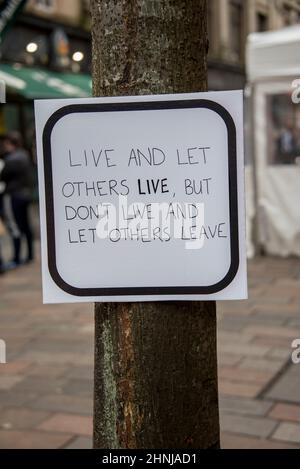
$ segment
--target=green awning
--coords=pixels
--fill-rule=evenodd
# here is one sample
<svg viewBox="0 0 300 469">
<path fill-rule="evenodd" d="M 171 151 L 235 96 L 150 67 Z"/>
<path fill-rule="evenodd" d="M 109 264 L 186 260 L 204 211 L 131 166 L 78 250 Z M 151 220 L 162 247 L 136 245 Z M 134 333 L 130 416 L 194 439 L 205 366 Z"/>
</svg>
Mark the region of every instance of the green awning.
<svg viewBox="0 0 300 469">
<path fill-rule="evenodd" d="M 20 95 L 27 99 L 60 98 L 69 98 L 90 97 L 92 94 L 92 81 L 90 76 L 85 74 L 62 73 L 54 72 L 37 68 L 29 68 L 18 65 L 0 64 L 0 79 L 5 81 L 7 92 L 10 93 Z"/>
</svg>

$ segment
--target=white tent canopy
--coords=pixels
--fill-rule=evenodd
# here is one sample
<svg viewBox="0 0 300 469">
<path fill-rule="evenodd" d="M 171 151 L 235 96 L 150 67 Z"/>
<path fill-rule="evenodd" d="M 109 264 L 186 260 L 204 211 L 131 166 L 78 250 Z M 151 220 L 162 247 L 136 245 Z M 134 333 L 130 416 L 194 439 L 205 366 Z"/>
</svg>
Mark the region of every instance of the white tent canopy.
<svg viewBox="0 0 300 469">
<path fill-rule="evenodd" d="M 247 73 L 249 82 L 254 82 L 263 79 L 273 79 L 277 77 L 290 76 L 300 76 L 300 25 L 296 25 L 279 30 L 262 33 L 254 33 L 249 35 L 247 49 Z"/>
</svg>

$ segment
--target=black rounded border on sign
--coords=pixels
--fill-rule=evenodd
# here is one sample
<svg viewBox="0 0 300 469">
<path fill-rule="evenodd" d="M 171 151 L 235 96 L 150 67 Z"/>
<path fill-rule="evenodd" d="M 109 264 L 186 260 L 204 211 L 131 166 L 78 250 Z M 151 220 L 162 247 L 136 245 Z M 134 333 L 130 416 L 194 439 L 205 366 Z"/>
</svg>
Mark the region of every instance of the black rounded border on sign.
<svg viewBox="0 0 300 469">
<path fill-rule="evenodd" d="M 43 148 L 44 172 L 46 212 L 47 243 L 48 265 L 50 275 L 59 288 L 71 295 L 83 297 L 90 296 L 140 296 L 163 295 L 208 295 L 217 293 L 229 286 L 236 276 L 239 266 L 238 192 L 237 181 L 237 163 L 236 130 L 234 120 L 228 111 L 221 105 L 212 100 L 200 99 L 194 99 L 184 100 L 180 99 L 169 101 L 146 101 L 92 104 L 76 104 L 64 106 L 52 114 L 45 125 L 42 138 Z M 231 261 L 229 271 L 221 281 L 211 286 L 190 286 L 116 287 L 94 288 L 80 288 L 72 286 L 63 280 L 58 271 L 56 263 L 55 227 L 54 212 L 53 187 L 51 136 L 54 126 L 60 119 L 69 114 L 95 112 L 109 112 L 163 110 L 190 109 L 203 108 L 216 112 L 222 118 L 226 125 L 228 133 L 228 163 L 229 185 L 230 233 Z"/>
</svg>

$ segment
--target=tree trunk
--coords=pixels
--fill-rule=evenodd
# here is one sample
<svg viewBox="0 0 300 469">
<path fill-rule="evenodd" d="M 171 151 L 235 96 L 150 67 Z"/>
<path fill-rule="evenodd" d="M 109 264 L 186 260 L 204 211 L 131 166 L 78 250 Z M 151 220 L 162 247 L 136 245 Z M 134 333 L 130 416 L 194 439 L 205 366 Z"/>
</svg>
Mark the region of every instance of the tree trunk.
<svg viewBox="0 0 300 469">
<path fill-rule="evenodd" d="M 95 383 L 94 406 L 94 448 L 146 448 L 150 449 L 169 448 L 219 448 L 219 429 L 216 344 L 216 308 L 214 302 L 161 302 L 157 303 L 125 303 L 95 304 Z M 207 1 L 173 0 L 91 0 L 93 52 L 93 86 L 94 96 L 102 96 L 173 93 L 204 91 L 207 86 Z"/>
</svg>

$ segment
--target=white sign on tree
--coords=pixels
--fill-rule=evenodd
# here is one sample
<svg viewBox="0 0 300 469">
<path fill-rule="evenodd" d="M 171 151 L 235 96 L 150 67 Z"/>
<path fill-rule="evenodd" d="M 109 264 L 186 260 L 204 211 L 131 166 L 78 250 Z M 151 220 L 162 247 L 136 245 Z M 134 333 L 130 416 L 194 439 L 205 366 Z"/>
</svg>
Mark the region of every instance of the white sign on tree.
<svg viewBox="0 0 300 469">
<path fill-rule="evenodd" d="M 35 103 L 40 205 L 44 302 L 189 300 L 242 299 L 247 297 L 245 237 L 243 133 L 243 92 L 221 92 L 216 93 L 65 100 L 42 100 Z"/>
</svg>

